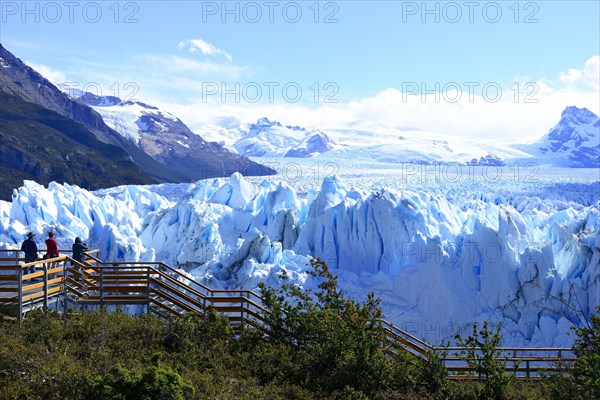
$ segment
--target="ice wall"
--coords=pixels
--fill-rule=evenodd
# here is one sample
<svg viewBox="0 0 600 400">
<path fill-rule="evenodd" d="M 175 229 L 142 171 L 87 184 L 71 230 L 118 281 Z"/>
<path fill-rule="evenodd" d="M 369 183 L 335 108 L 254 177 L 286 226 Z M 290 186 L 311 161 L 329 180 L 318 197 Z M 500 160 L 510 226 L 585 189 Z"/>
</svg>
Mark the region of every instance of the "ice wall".
<svg viewBox="0 0 600 400">
<path fill-rule="evenodd" d="M 30 181 L 15 192 L 12 203 L 0 202 L 0 245 L 6 248 L 19 245 L 28 229 L 37 233 L 40 243 L 47 230 L 54 230 L 62 247 L 68 247 L 76 235 L 100 249 L 105 260 L 160 260 L 189 271 L 206 284 L 216 287 L 256 289 L 258 282 L 279 283 L 278 275 L 284 268 L 293 281 L 309 287 L 314 284 L 306 273 L 309 256 L 324 258 L 340 277 L 340 285 L 350 294 L 361 299 L 370 291 L 381 297 L 386 317 L 405 330 L 438 344 L 479 321 L 503 322 L 505 344 L 555 346 L 568 345 L 572 339 L 567 334 L 572 323 L 587 317 L 600 302 L 600 201 L 589 205 L 559 198 L 553 192 L 541 197 L 506 198 L 506 193 L 465 194 L 437 191 L 385 189 L 375 192 L 348 187 L 337 177 L 325 178 L 319 191 L 301 196 L 287 183 L 266 181 L 255 185 L 236 173 L 231 178 L 201 181 L 193 184 L 177 202 L 170 202 L 147 187 L 129 186 L 94 194 L 74 186 L 51 184 L 47 189 Z"/>
</svg>

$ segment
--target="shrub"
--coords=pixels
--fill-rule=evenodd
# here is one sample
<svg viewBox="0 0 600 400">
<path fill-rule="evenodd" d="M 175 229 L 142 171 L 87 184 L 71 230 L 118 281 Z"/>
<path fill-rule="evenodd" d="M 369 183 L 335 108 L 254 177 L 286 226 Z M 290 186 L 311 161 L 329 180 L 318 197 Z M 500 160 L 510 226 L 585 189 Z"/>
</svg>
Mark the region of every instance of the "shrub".
<svg viewBox="0 0 600 400">
<path fill-rule="evenodd" d="M 282 380 L 303 386 L 315 387 L 330 393 L 335 391 L 354 390 L 371 393 L 389 383 L 391 372 L 391 361 L 384 356 L 383 345 L 385 333 L 379 321 L 382 317 L 382 312 L 379 306 L 380 301 L 371 292 L 364 303 L 346 297 L 337 285 L 337 278 L 329 270 L 325 262 L 319 259 L 312 259 L 311 264 L 314 270 L 312 275 L 322 280 L 315 292 L 303 289 L 285 282 L 286 276 L 282 276 L 284 283 L 280 289 L 269 288 L 264 285 L 260 285 L 265 311 L 263 316 L 266 324 L 271 330 L 268 341 L 276 346 L 271 348 L 270 353 L 283 361 L 278 369 L 268 372 L 263 370 L 263 378 Z"/>
<path fill-rule="evenodd" d="M 171 351 L 180 352 L 193 348 L 199 345 L 208 345 L 212 347 L 222 342 L 227 342 L 233 339 L 234 335 L 233 331 L 226 318 L 220 317 L 213 308 L 209 308 L 203 316 L 195 314 L 186 314 L 179 318 L 170 320 L 166 328 L 166 333 L 162 344 Z"/>
<path fill-rule="evenodd" d="M 183 380 L 181 376 L 172 369 L 166 366 L 162 366 L 157 361 L 156 365 L 150 366 L 142 373 L 138 371 L 131 371 L 118 364 L 112 368 L 109 374 L 97 378 L 95 386 L 95 395 L 99 398 L 110 400 L 183 400 L 191 397 L 194 393 L 193 387 Z"/>
<path fill-rule="evenodd" d="M 440 354 L 430 351 L 428 355 L 428 362 L 421 363 L 418 373 L 418 379 L 420 383 L 425 389 L 429 393 L 436 395 L 439 397 L 443 396 L 446 392 L 448 380 L 448 371 L 443 361 L 447 353 L 445 351 Z"/>
<path fill-rule="evenodd" d="M 584 398 L 593 398 L 600 399 L 600 314 L 596 314 L 592 314 L 590 323 L 578 328 L 573 328 L 577 337 L 574 342 L 573 346 L 573 350 L 577 358 L 573 365 L 573 377 L 576 383 L 581 386 Z M 600 306 L 596 306 L 596 311 L 600 313 Z"/>
<path fill-rule="evenodd" d="M 473 327 L 473 334 L 463 339 L 459 333 L 455 337 L 459 347 L 464 347 L 468 349 L 458 353 L 477 374 L 479 378 L 484 384 L 484 388 L 481 396 L 485 399 L 498 399 L 502 398 L 505 388 L 510 382 L 512 378 L 510 374 L 506 373 L 506 362 L 500 358 L 501 352 L 497 350 L 502 338 L 500 332 L 501 328 L 501 324 L 497 325 L 495 331 L 490 330 L 488 323 L 485 321 L 481 330 L 477 331 L 477 323 Z"/>
</svg>

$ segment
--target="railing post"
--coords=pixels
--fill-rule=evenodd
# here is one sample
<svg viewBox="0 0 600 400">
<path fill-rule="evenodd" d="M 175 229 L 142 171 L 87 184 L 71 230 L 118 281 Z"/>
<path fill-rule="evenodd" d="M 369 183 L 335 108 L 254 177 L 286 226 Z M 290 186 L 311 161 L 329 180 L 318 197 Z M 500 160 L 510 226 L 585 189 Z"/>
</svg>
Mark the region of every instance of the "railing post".
<svg viewBox="0 0 600 400">
<path fill-rule="evenodd" d="M 63 308 L 64 306 L 63 314 L 65 317 L 65 321 L 68 311 L 68 262 L 65 258 L 64 262 L 63 275 L 63 285 L 64 289 L 63 294 L 64 303 Z"/>
<path fill-rule="evenodd" d="M 150 312 L 150 292 L 151 288 L 150 273 L 150 267 L 147 267 L 146 270 L 147 287 L 146 298 L 146 302 L 147 308 L 146 313 L 149 314 Z"/>
<path fill-rule="evenodd" d="M 560 372 L 563 372 L 565 368 L 564 365 L 562 358 L 562 349 L 560 349 L 558 350 L 557 359 L 558 357 L 557 364 L 558 368 Z"/>
<path fill-rule="evenodd" d="M 99 292 L 100 302 L 100 307 L 103 308 L 104 308 L 104 300 L 103 275 L 104 277 L 103 270 L 104 270 L 101 266 L 100 269 L 100 282 L 99 286 L 100 294 Z"/>
<path fill-rule="evenodd" d="M 244 300 L 242 300 L 241 303 L 240 322 L 240 333 L 243 332 L 244 328 L 244 311 L 246 303 L 246 301 Z M 244 296 L 240 297 L 243 299 L 245 298 L 245 296 Z"/>
<path fill-rule="evenodd" d="M 17 281 L 17 285 L 18 291 L 17 289 L 18 303 L 18 319 L 20 326 L 22 325 L 23 317 L 23 278 L 22 280 L 23 274 L 23 270 L 20 264 L 17 264 L 17 269 L 16 273 Z"/>
<path fill-rule="evenodd" d="M 529 379 L 530 375 L 530 364 L 529 360 L 526 360 L 526 375 Z"/>
<path fill-rule="evenodd" d="M 44 276 L 44 282 L 43 287 L 44 293 L 43 304 L 45 309 L 49 308 L 48 307 L 48 263 L 44 263 L 46 264 L 43 264 Z"/>
</svg>

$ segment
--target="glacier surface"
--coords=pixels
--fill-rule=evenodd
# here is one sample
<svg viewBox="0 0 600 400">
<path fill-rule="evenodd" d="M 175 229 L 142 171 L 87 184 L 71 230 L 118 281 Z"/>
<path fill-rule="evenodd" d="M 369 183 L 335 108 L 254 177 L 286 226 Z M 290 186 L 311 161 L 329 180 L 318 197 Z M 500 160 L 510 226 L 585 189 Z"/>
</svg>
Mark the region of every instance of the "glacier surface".
<svg viewBox="0 0 600 400">
<path fill-rule="evenodd" d="M 261 280 L 273 285 L 280 284 L 279 275 L 284 269 L 292 281 L 309 288 L 316 284 L 306 270 L 310 256 L 324 258 L 340 278 L 340 285 L 350 295 L 363 299 L 370 290 L 380 297 L 386 318 L 406 330 L 432 343 L 442 343 L 460 332 L 469 332 L 470 324 L 486 320 L 503 323 L 504 345 L 568 346 L 573 339 L 567 334 L 572 324 L 589 317 L 595 305 L 600 305 L 600 216 L 599 181 L 579 182 L 557 182 L 553 177 L 515 189 L 506 187 L 506 182 L 472 181 L 464 185 L 423 184 L 383 179 L 382 187 L 350 184 L 356 182 L 351 173 L 343 178 L 333 175 L 317 181 L 306 179 L 287 182 L 282 176 L 260 180 L 246 178 L 236 173 L 228 179 L 203 180 L 189 185 L 126 186 L 93 192 L 73 186 L 51 183 L 47 188 L 30 181 L 14 191 L 12 202 L 0 202 L 0 247 L 16 248 L 30 229 L 35 232 L 42 248 L 45 234 L 53 229 L 61 248 L 68 248 L 76 235 L 100 250 L 103 260 L 160 260 L 185 270 L 210 287 L 255 289 Z"/>
</svg>

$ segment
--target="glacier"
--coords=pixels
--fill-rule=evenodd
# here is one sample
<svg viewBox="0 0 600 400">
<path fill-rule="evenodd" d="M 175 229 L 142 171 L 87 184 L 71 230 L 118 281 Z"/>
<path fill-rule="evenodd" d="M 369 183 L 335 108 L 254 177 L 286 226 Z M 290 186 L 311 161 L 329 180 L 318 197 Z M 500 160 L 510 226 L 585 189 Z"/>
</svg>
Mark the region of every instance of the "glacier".
<svg viewBox="0 0 600 400">
<path fill-rule="evenodd" d="M 256 289 L 259 281 L 278 286 L 280 273 L 285 270 L 291 281 L 308 288 L 317 284 L 307 272 L 309 257 L 321 257 L 330 265 L 346 293 L 362 300 L 370 290 L 380 297 L 386 318 L 401 328 L 436 345 L 451 340 L 455 333 L 469 333 L 471 324 L 486 321 L 503 323 L 504 345 L 570 346 L 569 327 L 588 317 L 596 305 L 600 305 L 600 196 L 597 179 L 589 182 L 556 182 L 552 178 L 514 190 L 499 181 L 494 188 L 489 182 L 453 187 L 436 184 L 437 189 L 411 184 L 383 184 L 378 189 L 352 184 L 352 177 L 327 176 L 318 183 L 288 182 L 281 178 L 251 179 L 236 173 L 229 178 L 210 179 L 184 185 L 125 186 L 92 192 L 74 186 L 52 183 L 46 188 L 29 180 L 13 193 L 12 202 L 0 202 L 0 248 L 16 248 L 29 230 L 36 232 L 41 245 L 47 231 L 53 230 L 61 248 L 69 248 L 76 235 L 100 250 L 103 260 L 145 261 L 160 260 L 183 270 L 211 287 Z"/>
</svg>

